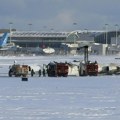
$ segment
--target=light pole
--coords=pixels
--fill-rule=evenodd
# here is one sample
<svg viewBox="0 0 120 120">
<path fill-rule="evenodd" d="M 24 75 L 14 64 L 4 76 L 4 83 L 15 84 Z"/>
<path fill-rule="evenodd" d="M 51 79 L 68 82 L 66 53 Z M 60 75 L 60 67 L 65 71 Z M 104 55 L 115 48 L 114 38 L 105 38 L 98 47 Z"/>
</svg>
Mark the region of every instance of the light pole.
<svg viewBox="0 0 120 120">
<path fill-rule="evenodd" d="M 75 23 L 74 21 L 73 25 L 77 25 L 76 21 Z"/>
<path fill-rule="evenodd" d="M 117 36 L 118 24 L 115 24 L 116 30 L 116 46 L 117 44 L 118 40 L 117 42 Z"/>
<path fill-rule="evenodd" d="M 75 45 L 75 38 L 76 40 L 75 36 L 75 32 L 73 35 L 74 43 Z M 75 22 L 72 24 L 75 26 L 78 24 Z"/>
<path fill-rule="evenodd" d="M 103 31 L 104 35 L 103 33 L 103 39 L 105 40 L 106 39 L 105 36 L 105 27 L 103 27 Z"/>
<path fill-rule="evenodd" d="M 50 31 L 53 32 L 54 32 L 54 28 L 51 28 Z"/>
<path fill-rule="evenodd" d="M 106 32 L 106 44 L 108 44 L 108 34 L 107 36 L 108 30 L 107 31 L 108 28 L 108 24 L 105 24 Z"/>
<path fill-rule="evenodd" d="M 10 44 L 11 42 L 11 36 L 12 24 L 14 23 L 10 22 L 9 24 L 10 34 Z"/>
<path fill-rule="evenodd" d="M 31 28 L 32 24 L 31 23 L 27 24 L 29 25 L 29 31 L 31 31 Z"/>
<path fill-rule="evenodd" d="M 88 33 L 88 29 L 84 29 L 86 33 Z"/>
</svg>

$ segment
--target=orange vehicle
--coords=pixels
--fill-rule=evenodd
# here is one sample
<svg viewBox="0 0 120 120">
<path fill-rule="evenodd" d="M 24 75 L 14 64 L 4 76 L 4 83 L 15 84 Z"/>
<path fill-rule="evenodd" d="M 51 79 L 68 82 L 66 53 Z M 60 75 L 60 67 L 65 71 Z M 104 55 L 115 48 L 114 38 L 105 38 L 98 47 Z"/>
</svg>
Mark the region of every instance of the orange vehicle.
<svg viewBox="0 0 120 120">
<path fill-rule="evenodd" d="M 16 77 L 22 76 L 25 77 L 27 76 L 29 71 L 30 71 L 30 67 L 27 65 L 23 65 L 15 64 L 11 66 L 9 70 L 9 74 L 8 72 L 9 77 L 12 77 L 14 75 Z"/>
</svg>

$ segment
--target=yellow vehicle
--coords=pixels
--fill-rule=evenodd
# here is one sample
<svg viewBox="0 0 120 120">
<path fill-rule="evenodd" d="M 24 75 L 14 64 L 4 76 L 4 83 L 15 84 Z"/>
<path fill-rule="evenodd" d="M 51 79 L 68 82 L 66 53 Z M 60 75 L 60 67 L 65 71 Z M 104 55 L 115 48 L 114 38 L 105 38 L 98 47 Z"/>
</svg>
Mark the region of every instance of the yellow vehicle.
<svg viewBox="0 0 120 120">
<path fill-rule="evenodd" d="M 8 73 L 9 77 L 12 77 L 14 75 L 16 77 L 21 77 L 19 76 L 26 77 L 27 76 L 30 70 L 30 67 L 27 65 L 23 65 L 15 64 L 11 66 Z"/>
</svg>

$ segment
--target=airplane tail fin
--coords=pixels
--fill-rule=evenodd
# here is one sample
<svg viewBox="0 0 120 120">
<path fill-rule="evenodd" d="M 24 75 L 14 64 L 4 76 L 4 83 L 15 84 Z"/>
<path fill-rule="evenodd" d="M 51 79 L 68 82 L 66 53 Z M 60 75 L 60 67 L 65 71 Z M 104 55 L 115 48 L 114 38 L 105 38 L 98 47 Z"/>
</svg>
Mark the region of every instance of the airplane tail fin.
<svg viewBox="0 0 120 120">
<path fill-rule="evenodd" d="M 8 34 L 9 33 L 5 32 L 0 40 L 0 47 L 3 47 L 7 42 L 8 38 Z"/>
</svg>

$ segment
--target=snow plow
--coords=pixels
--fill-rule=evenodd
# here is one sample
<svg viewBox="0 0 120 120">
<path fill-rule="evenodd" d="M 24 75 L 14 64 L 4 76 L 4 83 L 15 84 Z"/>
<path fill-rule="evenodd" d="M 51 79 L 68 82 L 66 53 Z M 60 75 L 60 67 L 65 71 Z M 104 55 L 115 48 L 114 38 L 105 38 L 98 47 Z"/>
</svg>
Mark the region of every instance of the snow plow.
<svg viewBox="0 0 120 120">
<path fill-rule="evenodd" d="M 21 77 L 19 76 L 26 77 L 27 76 L 30 70 L 30 67 L 27 65 L 23 65 L 15 64 L 11 66 L 10 67 L 9 72 L 8 73 L 9 77 L 15 76 L 16 77 Z"/>
<path fill-rule="evenodd" d="M 55 62 L 51 63 L 51 61 L 47 66 L 47 72 L 49 77 L 57 77 L 57 76 L 59 77 L 64 76 L 62 77 L 67 77 L 68 75 L 68 64 L 66 63 L 59 63 Z"/>
</svg>

